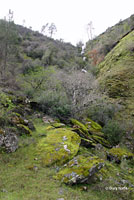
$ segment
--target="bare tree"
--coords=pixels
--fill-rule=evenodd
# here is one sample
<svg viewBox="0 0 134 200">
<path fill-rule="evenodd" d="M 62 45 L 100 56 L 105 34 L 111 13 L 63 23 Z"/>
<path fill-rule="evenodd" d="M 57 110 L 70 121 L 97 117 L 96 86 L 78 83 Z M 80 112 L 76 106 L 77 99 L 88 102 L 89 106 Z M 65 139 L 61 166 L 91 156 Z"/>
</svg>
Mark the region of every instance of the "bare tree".
<svg viewBox="0 0 134 200">
<path fill-rule="evenodd" d="M 61 79 L 62 85 L 64 88 L 68 98 L 73 106 L 74 111 L 75 113 L 81 111 L 88 105 L 90 101 L 93 101 L 93 99 L 96 99 L 98 95 L 94 94 L 93 93 L 93 89 L 97 88 L 96 87 L 95 81 L 93 75 L 90 73 L 84 73 L 80 71 L 74 71 L 74 72 L 70 74 L 66 74 L 62 72 L 60 72 L 58 76 L 60 81 Z M 93 95 L 90 95 L 91 94 Z"/>
<path fill-rule="evenodd" d="M 41 30 L 42 31 L 40 32 L 45 34 L 49 24 L 50 23 L 46 23 L 46 24 L 42 26 Z"/>
<path fill-rule="evenodd" d="M 91 20 L 87 25 L 87 31 L 88 39 L 91 39 L 92 40 L 94 36 L 93 33 L 94 30 L 93 23 Z"/>
<path fill-rule="evenodd" d="M 50 37 L 52 38 L 53 34 L 55 34 L 56 31 L 57 33 L 57 29 L 54 23 L 51 23 L 48 30 L 49 30 Z"/>
<path fill-rule="evenodd" d="M 46 35 L 49 35 L 52 39 L 53 36 L 57 31 L 56 25 L 54 23 L 48 24 L 50 23 L 46 23 L 46 24 L 42 26 L 41 30 L 41 34 L 42 33 Z"/>
</svg>

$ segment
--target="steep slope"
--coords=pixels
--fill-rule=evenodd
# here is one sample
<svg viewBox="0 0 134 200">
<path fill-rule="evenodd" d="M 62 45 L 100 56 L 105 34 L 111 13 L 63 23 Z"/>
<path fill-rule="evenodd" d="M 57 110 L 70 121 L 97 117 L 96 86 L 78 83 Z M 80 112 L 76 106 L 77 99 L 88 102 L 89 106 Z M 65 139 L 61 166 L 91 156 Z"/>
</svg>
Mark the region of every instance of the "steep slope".
<svg viewBox="0 0 134 200">
<path fill-rule="evenodd" d="M 55 65 L 62 69 L 65 68 L 67 70 L 71 68 L 77 68 L 81 67 L 78 65 L 80 64 L 79 59 L 81 60 L 80 58 L 80 54 L 78 53 L 78 49 L 70 43 L 66 43 L 60 40 L 55 40 L 52 38 L 50 38 L 36 31 L 33 31 L 29 29 L 19 25 L 16 26 L 17 30 L 21 39 L 21 45 L 20 43 L 21 48 L 20 57 L 23 58 L 25 59 L 23 60 L 27 60 L 31 58 L 33 60 L 39 59 L 40 63 L 40 65 L 47 66 L 51 65 Z"/>
<path fill-rule="evenodd" d="M 134 29 L 134 15 L 133 15 L 128 18 L 122 21 L 113 26 L 108 28 L 105 32 L 96 37 L 92 40 L 89 40 L 86 45 L 85 53 L 91 63 L 91 64 L 97 64 L 101 62 L 108 52 L 110 52 L 113 47 L 115 47 L 120 40 L 122 38 L 129 33 Z M 95 59 L 95 63 L 94 63 L 94 59 Z"/>
<path fill-rule="evenodd" d="M 112 99 L 122 105 L 122 109 L 120 111 L 115 117 L 118 120 L 124 122 L 125 125 L 128 130 L 132 133 L 134 129 L 134 98 L 134 45 L 134 31 L 133 31 L 123 38 L 121 40 L 112 50 L 105 58 L 103 62 L 99 65 L 99 69 L 100 71 L 98 77 L 98 82 L 99 80 L 101 90 L 105 93 Z"/>
</svg>

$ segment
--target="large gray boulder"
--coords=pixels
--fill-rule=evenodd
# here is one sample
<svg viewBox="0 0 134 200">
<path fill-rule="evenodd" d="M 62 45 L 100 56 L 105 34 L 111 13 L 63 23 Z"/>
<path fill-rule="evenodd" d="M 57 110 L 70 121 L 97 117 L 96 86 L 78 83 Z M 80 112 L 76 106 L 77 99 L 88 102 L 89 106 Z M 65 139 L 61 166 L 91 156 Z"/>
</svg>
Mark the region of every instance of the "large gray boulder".
<svg viewBox="0 0 134 200">
<path fill-rule="evenodd" d="M 11 152 L 15 152 L 18 147 L 18 136 L 17 138 L 16 134 L 9 130 L 1 132 L 0 137 L 0 148 L 3 148 L 6 152 L 11 153 Z"/>
</svg>

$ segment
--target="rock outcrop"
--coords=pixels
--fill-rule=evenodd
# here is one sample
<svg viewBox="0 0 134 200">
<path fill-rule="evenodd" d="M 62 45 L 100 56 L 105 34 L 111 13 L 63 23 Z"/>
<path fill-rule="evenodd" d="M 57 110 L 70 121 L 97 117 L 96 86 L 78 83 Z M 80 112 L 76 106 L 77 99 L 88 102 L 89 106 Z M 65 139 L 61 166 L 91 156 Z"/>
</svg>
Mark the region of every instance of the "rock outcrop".
<svg viewBox="0 0 134 200">
<path fill-rule="evenodd" d="M 64 165 L 63 169 L 60 170 L 55 177 L 57 179 L 63 182 L 64 183 L 71 185 L 74 184 L 83 183 L 87 183 L 91 182 L 93 176 L 103 167 L 104 167 L 105 163 L 105 162 L 97 157 L 93 156 L 85 155 L 79 155 L 75 157 L 70 161 L 66 164 Z"/>
<path fill-rule="evenodd" d="M 40 154 L 42 158 L 42 161 L 43 165 L 48 166 L 56 163 L 58 165 L 64 164 L 65 163 L 71 159 L 77 154 L 81 140 L 78 134 L 72 131 L 65 128 L 59 128 L 50 130 L 48 132 L 47 138 L 42 138 L 37 145 L 37 154 Z"/>
<path fill-rule="evenodd" d="M 14 152 L 15 152 L 18 147 L 18 138 L 16 134 L 14 133 L 9 129 L 10 130 L 2 131 L 1 129 L 0 136 L 0 147 L 5 151 L 9 153 Z"/>
</svg>

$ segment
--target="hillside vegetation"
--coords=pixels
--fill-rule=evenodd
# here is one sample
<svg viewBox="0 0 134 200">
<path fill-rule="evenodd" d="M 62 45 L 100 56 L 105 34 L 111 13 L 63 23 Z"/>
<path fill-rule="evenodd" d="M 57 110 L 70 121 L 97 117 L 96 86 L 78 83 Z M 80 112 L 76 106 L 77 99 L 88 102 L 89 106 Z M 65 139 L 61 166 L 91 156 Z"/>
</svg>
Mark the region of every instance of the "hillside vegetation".
<svg viewBox="0 0 134 200">
<path fill-rule="evenodd" d="M 133 65 L 134 61 L 134 33 L 133 14 L 131 17 L 110 28 L 104 33 L 93 40 L 88 42 L 84 54 L 80 45 L 74 46 L 69 43 L 53 39 L 19 25 L 15 25 L 13 21 L 0 20 L 0 200 L 15 200 L 19 199 L 26 200 L 36 199 L 43 200 L 85 200 L 89 199 L 98 200 L 119 200 L 134 199 L 134 121 L 134 104 L 133 100 L 134 96 L 134 69 Z"/>
<path fill-rule="evenodd" d="M 124 122 L 125 129 L 129 131 L 129 134 L 131 134 L 131 142 L 133 142 L 133 136 L 134 108 L 134 104 L 133 100 L 134 96 L 134 77 L 133 79 L 134 67 L 133 65 L 134 61 L 134 53 L 133 49 L 134 41 L 134 31 L 130 33 L 119 42 L 116 46 L 105 58 L 103 62 L 99 65 L 99 69 L 100 71 L 98 76 L 98 80 L 100 84 L 100 87 L 102 91 L 107 93 L 108 96 L 112 99 L 114 99 L 114 102 L 118 102 L 121 106 L 122 104 L 122 109 L 121 109 L 118 114 L 117 112 L 115 118 L 120 121 L 120 123 Z"/>
<path fill-rule="evenodd" d="M 134 29 L 134 15 L 132 15 L 132 16 L 122 21 L 122 20 L 115 25 L 111 27 L 110 27 L 103 33 L 96 37 L 92 40 L 89 40 L 86 45 L 85 54 L 90 62 L 91 64 L 95 65 L 99 63 L 103 60 L 107 53 L 111 51 L 113 47 L 115 47 L 121 39 L 129 33 Z"/>
</svg>

